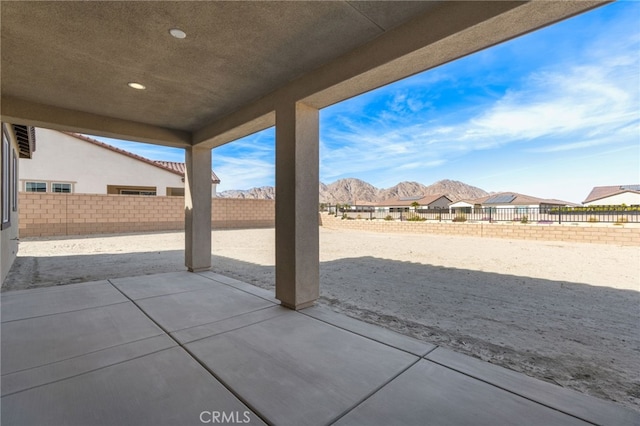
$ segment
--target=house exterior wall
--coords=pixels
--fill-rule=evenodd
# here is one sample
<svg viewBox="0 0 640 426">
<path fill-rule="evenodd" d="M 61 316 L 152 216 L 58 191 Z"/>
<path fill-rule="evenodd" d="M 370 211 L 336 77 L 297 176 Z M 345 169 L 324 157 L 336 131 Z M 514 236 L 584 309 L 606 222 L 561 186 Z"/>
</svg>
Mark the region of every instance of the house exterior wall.
<svg viewBox="0 0 640 426">
<path fill-rule="evenodd" d="M 493 205 L 484 205 L 483 203 L 482 207 L 485 208 L 509 209 L 516 209 L 520 208 L 525 209 L 536 209 L 540 207 L 539 204 L 525 205 L 519 205 L 509 204 L 497 205 L 491 204 Z"/>
<path fill-rule="evenodd" d="M 463 201 L 459 201 L 449 205 L 449 212 L 452 213 L 471 213 L 472 210 L 474 206 L 473 204 Z"/>
<path fill-rule="evenodd" d="M 444 197 L 441 197 L 427 205 L 420 206 L 419 208 L 428 209 L 444 209 L 448 208 L 450 201 L 450 200 Z"/>
<path fill-rule="evenodd" d="M 181 176 L 132 158 L 54 130 L 36 128 L 36 150 L 30 160 L 21 160 L 20 178 L 21 184 L 20 190 L 24 191 L 24 185 L 26 181 L 73 183 L 73 193 L 96 194 L 107 194 L 107 186 L 155 187 L 157 196 L 167 195 L 167 188 L 184 188 L 184 183 Z M 215 196 L 215 185 L 212 185 L 212 196 Z"/>
<path fill-rule="evenodd" d="M 619 205 L 624 204 L 629 206 L 632 205 L 640 205 L 640 194 L 631 192 L 626 192 L 619 194 L 615 195 L 590 202 L 584 204 L 584 206 L 607 205 Z"/>
<path fill-rule="evenodd" d="M 14 168 L 18 167 L 18 148 L 16 140 L 11 127 L 2 125 L 2 145 L 0 145 L 0 260 L 0 283 L 4 281 L 14 261 L 18 251 L 19 223 L 19 216 L 17 198 L 17 194 L 14 195 L 16 181 L 18 174 Z"/>
<path fill-rule="evenodd" d="M 19 194 L 21 206 L 20 234 L 24 237 L 31 237 L 148 232 L 183 230 L 185 226 L 185 209 L 183 197 L 163 197 L 43 193 L 29 193 L 23 192 Z M 237 199 L 215 198 L 212 201 L 212 213 L 211 224 L 214 229 L 249 228 L 273 227 L 275 223 L 275 200 Z"/>
</svg>

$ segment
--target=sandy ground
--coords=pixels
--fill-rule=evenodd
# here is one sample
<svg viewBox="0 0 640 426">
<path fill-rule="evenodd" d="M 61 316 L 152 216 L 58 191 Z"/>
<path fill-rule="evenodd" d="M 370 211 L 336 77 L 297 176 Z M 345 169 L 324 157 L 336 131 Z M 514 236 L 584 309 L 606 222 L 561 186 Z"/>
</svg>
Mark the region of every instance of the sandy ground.
<svg viewBox="0 0 640 426">
<path fill-rule="evenodd" d="M 472 238 L 468 237 L 386 234 L 320 229 L 321 303 L 354 317 L 384 326 L 419 339 L 456 350 L 529 375 L 640 410 L 640 247 Z M 21 242 L 20 254 L 2 288 L 9 290 L 182 270 L 184 237 L 182 232 L 132 235 L 30 240 Z M 274 229 L 213 231 L 213 263 L 215 271 L 266 288 L 274 288 Z"/>
</svg>

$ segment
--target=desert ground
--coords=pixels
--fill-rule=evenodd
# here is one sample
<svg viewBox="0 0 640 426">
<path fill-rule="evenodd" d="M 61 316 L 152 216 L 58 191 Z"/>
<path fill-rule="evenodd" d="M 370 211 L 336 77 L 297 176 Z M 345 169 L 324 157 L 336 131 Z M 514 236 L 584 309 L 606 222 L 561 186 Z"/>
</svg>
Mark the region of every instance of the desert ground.
<svg viewBox="0 0 640 426">
<path fill-rule="evenodd" d="M 381 234 L 320 228 L 321 302 L 342 313 L 548 381 L 626 406 L 640 412 L 640 247 L 495 239 L 431 235 Z M 21 240 L 19 255 L 1 291 L 183 270 L 183 233 L 169 233 Z M 212 261 L 214 271 L 269 289 L 274 289 L 274 229 L 253 230 L 214 230 Z"/>
</svg>

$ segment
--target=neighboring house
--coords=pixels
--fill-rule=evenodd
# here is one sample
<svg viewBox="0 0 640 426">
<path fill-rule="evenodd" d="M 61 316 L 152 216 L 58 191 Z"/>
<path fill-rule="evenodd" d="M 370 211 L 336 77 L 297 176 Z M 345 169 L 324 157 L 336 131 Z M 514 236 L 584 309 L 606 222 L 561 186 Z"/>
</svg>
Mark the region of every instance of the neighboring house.
<svg viewBox="0 0 640 426">
<path fill-rule="evenodd" d="M 375 210 L 378 212 L 405 212 L 417 210 L 418 212 L 426 210 L 440 209 L 447 209 L 452 200 L 445 195 L 437 194 L 433 195 L 410 197 L 402 197 L 383 201 L 375 204 Z"/>
<path fill-rule="evenodd" d="M 18 249 L 18 184 L 18 175 L 20 159 L 30 159 L 35 148 L 35 135 L 32 127 L 2 123 L 1 127 L 2 133 L 2 145 L 0 149 L 0 256 L 0 282 L 3 282 L 16 256 Z"/>
<path fill-rule="evenodd" d="M 594 187 L 583 203 L 584 206 L 605 205 L 620 205 L 624 204 L 629 206 L 633 205 L 636 206 L 640 205 L 640 185 L 634 184 L 636 185 L 628 185 L 606 186 Z"/>
<path fill-rule="evenodd" d="M 517 211 L 525 212 L 531 209 L 536 209 L 543 212 L 555 207 L 577 206 L 575 203 L 560 200 L 550 199 L 544 199 L 512 192 L 503 192 L 494 194 L 471 200 L 462 200 L 452 203 L 448 206 L 451 213 L 465 213 L 480 212 L 489 209 L 513 209 Z"/>
<path fill-rule="evenodd" d="M 180 163 L 151 160 L 82 135 L 40 128 L 36 128 L 35 132 L 38 142 L 38 151 L 31 160 L 25 162 L 21 161 L 19 190 L 27 192 L 47 192 L 136 195 L 184 196 L 185 163 Z M 220 181 L 212 170 L 212 197 L 216 196 L 216 186 Z"/>
<path fill-rule="evenodd" d="M 374 212 L 375 207 L 376 203 L 367 201 L 351 201 L 353 202 L 341 203 L 340 211 L 342 212 L 346 211 L 359 213 L 362 212 L 368 213 L 370 212 Z"/>
</svg>

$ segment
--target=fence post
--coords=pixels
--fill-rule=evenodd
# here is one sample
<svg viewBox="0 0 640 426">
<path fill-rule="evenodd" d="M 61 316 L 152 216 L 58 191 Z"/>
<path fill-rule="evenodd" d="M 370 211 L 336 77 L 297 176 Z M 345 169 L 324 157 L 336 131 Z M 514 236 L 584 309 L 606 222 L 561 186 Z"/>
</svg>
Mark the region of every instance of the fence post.
<svg viewBox="0 0 640 426">
<path fill-rule="evenodd" d="M 489 223 L 492 223 L 492 209 L 490 206 L 489 211 Z"/>
<path fill-rule="evenodd" d="M 558 214 L 559 224 L 563 223 L 562 222 L 561 219 L 562 211 L 562 207 L 559 207 L 558 210 Z"/>
</svg>

